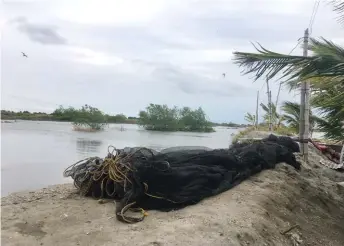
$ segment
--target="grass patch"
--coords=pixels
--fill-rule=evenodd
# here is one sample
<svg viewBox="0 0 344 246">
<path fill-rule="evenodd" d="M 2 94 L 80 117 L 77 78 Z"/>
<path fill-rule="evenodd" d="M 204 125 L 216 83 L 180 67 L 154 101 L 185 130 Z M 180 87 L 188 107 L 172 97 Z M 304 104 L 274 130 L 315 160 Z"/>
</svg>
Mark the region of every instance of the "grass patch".
<svg viewBox="0 0 344 246">
<path fill-rule="evenodd" d="M 255 131 L 269 132 L 269 130 L 268 126 L 259 126 L 257 130 L 255 127 L 249 127 L 237 133 L 232 139 L 232 144 L 233 144 L 237 143 L 240 138 L 245 138 L 250 132 Z M 280 127 L 278 128 L 273 130 L 272 134 L 287 136 L 295 136 L 296 134 L 293 130 L 287 127 Z M 247 140 L 244 142 L 248 141 L 250 140 Z"/>
<path fill-rule="evenodd" d="M 232 140 L 232 144 L 233 144 L 237 143 L 239 139 L 244 137 L 249 133 L 255 130 L 255 128 L 253 127 L 250 127 L 246 128 L 244 130 L 240 131 L 234 136 L 233 136 Z"/>
</svg>

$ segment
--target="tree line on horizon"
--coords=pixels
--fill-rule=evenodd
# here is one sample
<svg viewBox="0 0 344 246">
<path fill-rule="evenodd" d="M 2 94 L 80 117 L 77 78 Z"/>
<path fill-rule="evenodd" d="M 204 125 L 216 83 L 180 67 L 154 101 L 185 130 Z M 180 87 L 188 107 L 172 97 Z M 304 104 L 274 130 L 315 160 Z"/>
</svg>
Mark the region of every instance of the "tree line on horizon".
<svg viewBox="0 0 344 246">
<path fill-rule="evenodd" d="M 4 120 L 13 120 L 17 119 L 24 120 L 51 121 L 71 122 L 76 127 L 85 126 L 95 130 L 100 130 L 110 123 L 131 124 L 137 124 L 148 130 L 167 131 L 190 131 L 211 132 L 214 126 L 236 127 L 236 128 L 248 126 L 244 124 L 238 124 L 230 122 L 226 123 L 216 123 L 210 122 L 202 108 L 194 110 L 188 107 L 179 108 L 175 107 L 170 108 L 166 105 L 151 104 L 145 108 L 147 109 L 139 112 L 139 117 L 128 117 L 123 114 L 110 115 L 104 113 L 98 109 L 86 104 L 80 108 L 68 107 L 59 106 L 52 114 L 40 112 L 35 112 L 23 111 L 17 112 L 5 110 L 1 110 L 1 118 Z"/>
</svg>

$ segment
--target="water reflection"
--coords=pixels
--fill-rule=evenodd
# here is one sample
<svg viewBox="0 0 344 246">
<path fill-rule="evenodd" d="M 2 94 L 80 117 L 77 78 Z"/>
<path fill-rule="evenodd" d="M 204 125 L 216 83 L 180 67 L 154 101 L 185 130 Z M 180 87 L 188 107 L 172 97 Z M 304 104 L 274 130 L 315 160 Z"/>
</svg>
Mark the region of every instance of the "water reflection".
<svg viewBox="0 0 344 246">
<path fill-rule="evenodd" d="M 102 141 L 97 140 L 93 140 L 81 138 L 78 138 L 76 144 L 77 142 L 77 152 L 82 155 L 93 154 L 95 153 L 99 153 L 100 149 L 101 144 L 102 146 Z"/>
</svg>

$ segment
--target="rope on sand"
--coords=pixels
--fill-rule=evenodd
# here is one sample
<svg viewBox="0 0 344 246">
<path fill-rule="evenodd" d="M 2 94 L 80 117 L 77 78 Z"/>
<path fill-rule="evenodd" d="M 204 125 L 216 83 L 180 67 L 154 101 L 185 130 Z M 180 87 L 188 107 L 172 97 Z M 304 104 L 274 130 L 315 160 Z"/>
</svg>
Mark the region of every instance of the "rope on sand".
<svg viewBox="0 0 344 246">
<path fill-rule="evenodd" d="M 137 152 L 144 151 L 152 152 L 147 148 L 138 148 L 137 150 L 130 153 L 126 153 L 117 149 L 113 146 L 108 146 L 108 155 L 103 159 L 96 157 L 87 158 L 79 161 L 66 168 L 62 175 L 65 177 L 72 177 L 74 181 L 74 186 L 79 190 L 80 194 L 84 196 L 91 195 L 95 198 L 101 199 L 107 197 L 114 198 L 116 202 L 116 216 L 118 220 L 128 223 L 136 223 L 141 221 L 149 214 L 143 209 L 135 206 L 137 202 L 129 202 L 130 198 L 124 199 L 124 194 L 133 187 L 133 172 L 134 170 L 131 163 L 132 158 Z M 139 212 L 142 214 L 139 218 L 125 216 L 126 211 Z M 148 185 L 144 182 L 144 193 L 149 196 L 159 199 L 164 199 L 163 197 L 155 196 L 148 193 Z M 94 187 L 100 183 L 100 198 L 95 194 Z M 165 163 L 169 169 L 169 163 L 165 162 Z"/>
</svg>

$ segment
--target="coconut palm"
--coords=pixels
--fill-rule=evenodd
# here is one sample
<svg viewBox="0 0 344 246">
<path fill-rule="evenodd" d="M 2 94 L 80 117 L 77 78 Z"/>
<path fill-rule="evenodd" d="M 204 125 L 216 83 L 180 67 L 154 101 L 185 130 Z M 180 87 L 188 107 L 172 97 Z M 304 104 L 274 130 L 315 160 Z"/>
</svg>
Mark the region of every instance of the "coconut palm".
<svg viewBox="0 0 344 246">
<path fill-rule="evenodd" d="M 266 74 L 268 78 L 272 78 L 282 72 L 281 78 L 285 78 L 291 89 L 298 87 L 301 81 L 308 79 L 312 87 L 312 101 L 315 107 L 323 115 L 323 120 L 319 124 L 320 129 L 324 131 L 326 136 L 332 139 L 344 139 L 341 129 L 344 118 L 344 48 L 334 44 L 330 41 L 323 39 L 319 40 L 311 39 L 310 43 L 310 47 L 314 55 L 309 57 L 297 56 L 292 56 L 280 54 L 269 51 L 262 47 L 258 49 L 258 54 L 251 53 L 235 52 L 235 62 L 241 66 L 246 68 L 246 73 L 255 73 L 257 79 Z"/>
<path fill-rule="evenodd" d="M 319 122 L 319 127 L 325 131 L 327 137 L 335 139 L 344 139 L 343 130 L 338 130 L 343 127 L 344 117 L 344 48 L 324 38 L 317 39 L 311 38 L 308 49 L 312 52 L 312 56 L 307 57 L 286 55 L 270 51 L 260 45 L 256 46 L 258 53 L 234 52 L 234 62 L 244 69 L 246 74 L 254 73 L 256 80 L 263 76 L 269 79 L 273 78 L 280 74 L 280 79 L 284 79 L 286 84 L 292 89 L 299 87 L 300 83 L 306 80 L 311 83 L 312 102 L 315 106 L 315 110 L 319 111 L 322 115 L 323 120 Z M 329 1 L 333 6 L 335 12 L 339 14 L 339 21 L 344 24 L 344 2 L 340 1 Z"/>
<path fill-rule="evenodd" d="M 344 101 L 341 102 L 340 99 L 336 100 L 338 98 L 338 94 L 340 94 L 340 90 L 336 87 L 319 92 L 316 92 L 311 99 L 311 103 L 317 110 L 322 117 L 323 118 L 317 118 L 316 122 L 320 131 L 324 132 L 324 136 L 327 138 L 339 141 L 344 141 L 344 128 L 343 130 L 344 124 Z M 344 86 L 341 90 L 343 92 L 344 90 Z"/>
<path fill-rule="evenodd" d="M 299 132 L 300 112 L 300 104 L 295 102 L 285 101 L 284 103 L 283 101 L 281 108 L 284 114 L 283 113 L 283 118 L 290 128 L 294 130 L 296 133 Z M 312 112 L 310 109 L 309 121 L 310 119 L 310 133 L 312 133 L 316 122 L 317 122 L 318 118 L 312 114 Z"/>
<path fill-rule="evenodd" d="M 264 103 L 259 104 L 265 113 L 263 116 L 264 122 L 267 123 L 269 122 L 269 117 L 270 107 L 271 109 L 271 122 L 274 128 L 278 128 L 282 122 L 283 120 L 283 116 L 277 113 L 277 108 L 275 104 L 273 103 L 265 105 Z"/>
<path fill-rule="evenodd" d="M 246 113 L 245 117 L 244 117 L 247 122 L 251 125 L 254 126 L 256 122 L 256 116 L 249 113 Z"/>
</svg>

